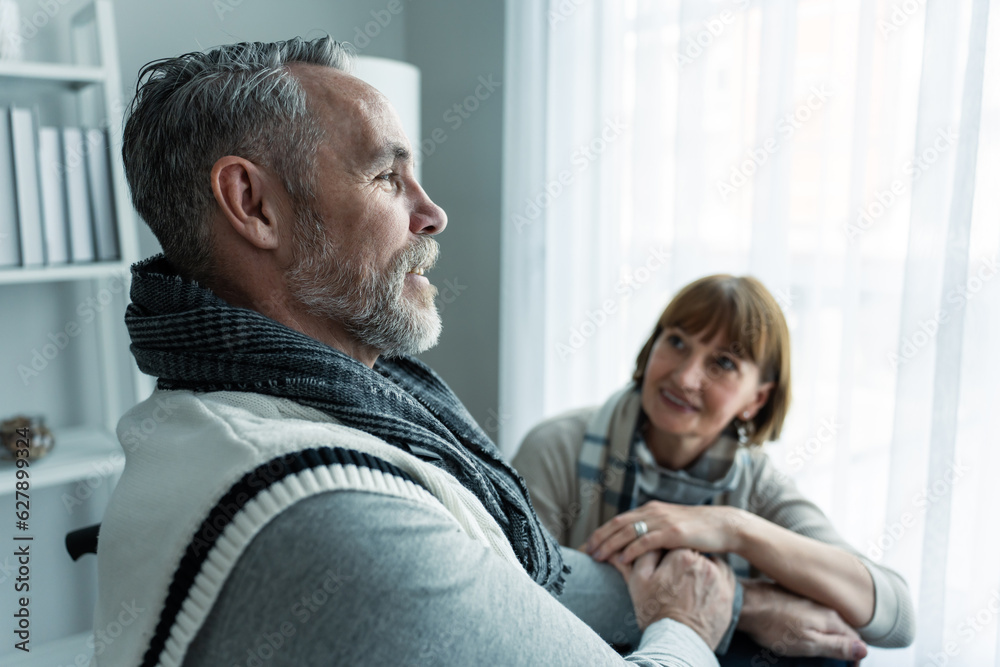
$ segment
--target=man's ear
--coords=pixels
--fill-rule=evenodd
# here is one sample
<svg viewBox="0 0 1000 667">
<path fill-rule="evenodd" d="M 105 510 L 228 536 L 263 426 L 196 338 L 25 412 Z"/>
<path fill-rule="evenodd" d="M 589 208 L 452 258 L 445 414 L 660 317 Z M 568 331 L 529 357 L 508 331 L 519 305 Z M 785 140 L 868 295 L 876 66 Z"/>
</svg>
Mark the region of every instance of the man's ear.
<svg viewBox="0 0 1000 667">
<path fill-rule="evenodd" d="M 229 155 L 221 158 L 214 164 L 210 176 L 213 193 L 221 213 L 234 231 L 257 248 L 268 250 L 278 248 L 280 239 L 279 227 L 283 219 L 280 205 L 285 193 L 275 178 L 254 163 L 241 157 Z"/>
</svg>

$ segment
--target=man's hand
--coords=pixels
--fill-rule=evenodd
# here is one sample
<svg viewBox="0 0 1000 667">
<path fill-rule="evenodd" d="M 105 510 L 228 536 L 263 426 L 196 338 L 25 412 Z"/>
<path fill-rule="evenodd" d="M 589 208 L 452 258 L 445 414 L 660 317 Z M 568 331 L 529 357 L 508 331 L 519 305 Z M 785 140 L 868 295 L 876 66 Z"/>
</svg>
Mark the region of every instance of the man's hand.
<svg viewBox="0 0 1000 667">
<path fill-rule="evenodd" d="M 714 650 L 730 624 L 735 584 L 735 578 L 730 568 L 719 559 L 710 559 L 690 549 L 673 549 L 665 556 L 659 551 L 645 553 L 630 564 L 612 561 L 625 578 L 633 603 L 639 627 L 644 630 L 652 622 L 669 617 L 690 627 Z"/>
<path fill-rule="evenodd" d="M 867 656 L 867 648 L 855 630 L 844 621 L 835 611 L 788 591 L 773 583 L 756 580 L 742 581 L 744 588 L 744 602 L 737 628 L 746 633 L 764 648 L 769 649 L 777 655 L 812 657 L 818 656 L 853 661 L 859 660 Z"/>
</svg>

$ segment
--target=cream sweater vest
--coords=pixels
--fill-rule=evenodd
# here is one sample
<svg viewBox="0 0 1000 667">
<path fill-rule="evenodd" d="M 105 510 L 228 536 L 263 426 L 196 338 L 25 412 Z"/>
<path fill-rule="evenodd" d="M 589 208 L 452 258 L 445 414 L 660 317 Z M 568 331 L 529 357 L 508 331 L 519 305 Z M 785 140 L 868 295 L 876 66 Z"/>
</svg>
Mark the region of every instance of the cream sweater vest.
<svg viewBox="0 0 1000 667">
<path fill-rule="evenodd" d="M 94 622 L 94 666 L 147 665 L 179 666 L 244 548 L 269 521 L 296 502 L 319 493 L 341 490 L 361 490 L 392 495 L 426 505 L 429 511 L 446 511 L 462 530 L 523 572 L 504 534 L 479 500 L 447 473 L 371 435 L 340 425 L 323 413 L 285 399 L 240 392 L 195 393 L 186 391 L 157 391 L 122 417 L 117 432 L 126 454 L 125 469 L 102 522 L 98 552 L 99 589 Z M 277 459 L 296 452 L 295 465 L 278 474 Z M 323 459 L 310 449 L 341 448 L 322 452 Z M 244 477 L 256 469 L 256 477 Z"/>
</svg>

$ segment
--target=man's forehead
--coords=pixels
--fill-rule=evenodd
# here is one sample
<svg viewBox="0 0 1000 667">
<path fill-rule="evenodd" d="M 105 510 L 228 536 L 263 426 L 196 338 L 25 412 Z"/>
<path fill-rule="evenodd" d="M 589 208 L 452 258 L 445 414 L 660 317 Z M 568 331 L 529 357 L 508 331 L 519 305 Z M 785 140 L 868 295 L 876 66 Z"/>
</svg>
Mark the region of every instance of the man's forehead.
<svg viewBox="0 0 1000 667">
<path fill-rule="evenodd" d="M 312 112 L 325 117 L 343 132 L 343 137 L 364 144 L 357 149 L 372 155 L 382 152 L 389 144 L 407 144 L 398 119 L 387 99 L 376 89 L 364 81 L 345 72 L 333 68 L 309 64 L 294 64 L 288 68 L 300 81 L 306 93 L 308 105 Z M 358 155 L 364 159 L 369 155 Z"/>
<path fill-rule="evenodd" d="M 376 89 L 357 77 L 336 68 L 304 63 L 295 63 L 288 66 L 289 71 L 298 79 L 306 92 L 308 103 L 313 106 L 323 105 L 337 107 L 343 110 L 360 109 L 370 106 L 378 106 L 384 103 L 384 99 Z"/>
</svg>

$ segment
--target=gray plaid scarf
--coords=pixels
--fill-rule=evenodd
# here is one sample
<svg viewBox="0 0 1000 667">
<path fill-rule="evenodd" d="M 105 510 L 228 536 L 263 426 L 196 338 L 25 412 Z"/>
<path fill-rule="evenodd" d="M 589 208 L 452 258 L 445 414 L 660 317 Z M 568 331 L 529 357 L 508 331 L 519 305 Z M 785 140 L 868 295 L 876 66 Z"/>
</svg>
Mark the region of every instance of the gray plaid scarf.
<svg viewBox="0 0 1000 667">
<path fill-rule="evenodd" d="M 556 596 L 561 592 L 567 570 L 558 545 L 540 523 L 530 503 L 524 482 L 442 379 L 422 362 L 410 356 L 379 360 L 372 369 L 337 350 L 251 310 L 231 306 L 210 291 L 177 275 L 161 254 L 132 266 L 131 301 L 124 318 L 132 340 L 131 350 L 141 371 L 157 377 L 160 390 L 243 391 L 287 398 L 325 412 L 344 425 L 369 433 L 450 473 L 480 500 L 502 529 L 521 563 L 534 581 Z"/>
</svg>

